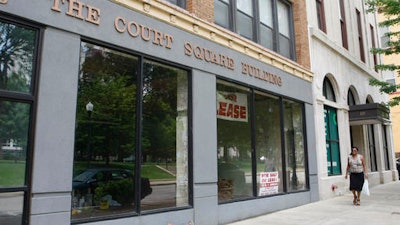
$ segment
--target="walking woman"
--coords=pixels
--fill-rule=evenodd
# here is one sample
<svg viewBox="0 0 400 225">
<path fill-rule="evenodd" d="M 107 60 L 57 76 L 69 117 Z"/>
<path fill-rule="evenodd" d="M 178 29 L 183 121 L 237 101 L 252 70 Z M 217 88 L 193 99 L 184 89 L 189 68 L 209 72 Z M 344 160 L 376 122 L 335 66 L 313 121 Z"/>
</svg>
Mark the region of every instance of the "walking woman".
<svg viewBox="0 0 400 225">
<path fill-rule="evenodd" d="M 358 153 L 358 148 L 356 147 L 352 147 L 352 150 L 350 155 L 348 158 L 348 160 L 345 178 L 346 180 L 348 175 L 350 172 L 350 190 L 353 194 L 354 199 L 353 200 L 353 204 L 356 205 L 360 205 L 360 201 L 361 193 L 364 182 L 364 178 L 368 180 L 368 175 L 366 169 L 364 158 L 361 154 Z"/>
</svg>

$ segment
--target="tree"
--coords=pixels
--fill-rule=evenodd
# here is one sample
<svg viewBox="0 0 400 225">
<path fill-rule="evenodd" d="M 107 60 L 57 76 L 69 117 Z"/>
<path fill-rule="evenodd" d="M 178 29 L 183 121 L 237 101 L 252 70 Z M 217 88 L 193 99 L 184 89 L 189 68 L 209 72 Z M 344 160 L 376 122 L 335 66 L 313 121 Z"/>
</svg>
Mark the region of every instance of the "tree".
<svg viewBox="0 0 400 225">
<path fill-rule="evenodd" d="M 400 0 L 370 0 L 366 2 L 369 12 L 377 12 L 385 17 L 384 21 L 379 22 L 379 26 L 384 27 L 400 27 Z M 400 31 L 390 31 L 384 34 L 387 38 L 386 47 L 382 47 L 372 48 L 371 51 L 374 54 L 392 55 L 396 55 L 400 53 Z M 370 80 L 370 85 L 380 87 L 380 92 L 388 94 L 395 92 L 399 86 L 399 85 L 394 84 L 372 78 Z M 390 64 L 378 64 L 375 68 L 382 71 L 395 71 L 397 75 L 400 74 L 400 65 Z M 392 98 L 388 103 L 387 102 L 388 106 L 394 106 L 400 104 L 400 96 Z"/>
</svg>

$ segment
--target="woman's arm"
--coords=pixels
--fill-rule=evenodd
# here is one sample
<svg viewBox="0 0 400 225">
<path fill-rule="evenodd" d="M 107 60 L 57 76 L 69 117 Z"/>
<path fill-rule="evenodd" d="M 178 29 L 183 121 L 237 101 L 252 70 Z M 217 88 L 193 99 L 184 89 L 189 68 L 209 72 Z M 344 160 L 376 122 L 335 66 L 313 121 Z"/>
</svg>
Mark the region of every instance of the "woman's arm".
<svg viewBox="0 0 400 225">
<path fill-rule="evenodd" d="M 365 161 L 363 156 L 361 156 L 361 160 L 363 168 L 364 175 L 367 180 L 368 176 L 368 175 L 366 166 Z"/>
</svg>

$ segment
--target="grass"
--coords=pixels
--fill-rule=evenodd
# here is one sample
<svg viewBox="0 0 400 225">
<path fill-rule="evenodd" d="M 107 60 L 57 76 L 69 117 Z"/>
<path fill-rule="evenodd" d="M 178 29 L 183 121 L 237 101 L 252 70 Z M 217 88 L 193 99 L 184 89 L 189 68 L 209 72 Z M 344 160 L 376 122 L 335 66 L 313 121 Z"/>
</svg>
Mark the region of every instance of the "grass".
<svg viewBox="0 0 400 225">
<path fill-rule="evenodd" d="M 0 160 L 0 187 L 15 187 L 24 185 L 25 175 L 25 168 L 26 164 L 22 161 L 6 160 Z M 152 180 L 156 180 L 175 179 L 175 177 L 168 173 L 157 167 L 158 164 L 154 163 L 144 163 L 141 168 L 142 177 L 146 177 Z M 134 163 L 113 162 L 107 167 L 114 167 L 126 169 L 133 171 Z M 80 171 L 84 170 L 88 166 L 87 162 L 74 162 L 74 171 Z M 91 162 L 89 167 L 103 167 L 107 166 L 104 162 Z M 169 166 L 173 166 L 172 162 Z"/>
<path fill-rule="evenodd" d="M 25 175 L 25 166 L 26 166 L 25 162 L 21 161 L 14 162 L 16 161 L 13 160 L 0 160 L 0 187 L 9 187 L 22 186 L 24 185 Z"/>
<path fill-rule="evenodd" d="M 150 180 L 169 179 L 175 179 L 175 177 L 168 173 L 157 167 L 157 165 L 162 165 L 164 164 L 150 163 L 144 163 L 141 167 L 141 173 L 142 177 L 146 177 L 150 179 Z M 105 162 L 93 161 L 91 162 L 90 163 L 90 167 L 112 167 L 126 169 L 132 171 L 134 171 L 134 163 L 112 162 L 108 165 L 105 164 Z M 74 171 L 81 171 L 88 167 L 88 163 L 86 162 L 75 162 L 74 165 Z M 174 166 L 171 162 L 168 166 Z"/>
</svg>

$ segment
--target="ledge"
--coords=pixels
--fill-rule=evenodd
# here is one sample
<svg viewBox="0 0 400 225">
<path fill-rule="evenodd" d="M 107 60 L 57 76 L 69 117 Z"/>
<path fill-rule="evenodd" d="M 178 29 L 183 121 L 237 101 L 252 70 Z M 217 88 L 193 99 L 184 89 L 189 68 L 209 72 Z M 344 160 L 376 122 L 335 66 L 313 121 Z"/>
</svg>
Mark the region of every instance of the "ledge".
<svg viewBox="0 0 400 225">
<path fill-rule="evenodd" d="M 238 35 L 214 24 L 203 20 L 183 9 L 169 3 L 156 0 L 110 0 L 110 1 L 130 9 L 149 16 L 196 35 L 218 44 L 226 47 L 273 66 L 302 79 L 307 81 L 312 82 L 313 78 L 312 72 L 298 64 L 276 53 Z"/>
</svg>

